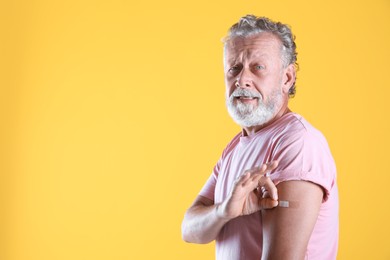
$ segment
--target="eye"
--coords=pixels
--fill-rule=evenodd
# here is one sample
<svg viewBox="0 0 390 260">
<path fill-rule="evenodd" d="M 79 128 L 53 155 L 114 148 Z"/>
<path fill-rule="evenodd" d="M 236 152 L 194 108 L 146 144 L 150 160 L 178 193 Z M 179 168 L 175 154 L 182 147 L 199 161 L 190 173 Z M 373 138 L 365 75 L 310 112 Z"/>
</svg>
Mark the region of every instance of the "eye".
<svg viewBox="0 0 390 260">
<path fill-rule="evenodd" d="M 256 65 L 255 68 L 257 70 L 264 70 L 265 68 L 265 66 L 261 65 Z"/>
<path fill-rule="evenodd" d="M 239 71 L 240 69 L 241 68 L 237 65 L 230 67 L 228 71 L 228 72 L 232 73 L 235 73 Z"/>
</svg>

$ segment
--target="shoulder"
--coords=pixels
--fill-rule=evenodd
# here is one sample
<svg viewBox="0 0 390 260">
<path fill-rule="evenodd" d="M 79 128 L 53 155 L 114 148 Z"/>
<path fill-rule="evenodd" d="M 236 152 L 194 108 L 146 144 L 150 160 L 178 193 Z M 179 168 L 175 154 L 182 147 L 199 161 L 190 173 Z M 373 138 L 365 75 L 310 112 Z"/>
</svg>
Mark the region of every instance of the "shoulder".
<svg viewBox="0 0 390 260">
<path fill-rule="evenodd" d="M 316 145 L 322 145 L 327 144 L 326 140 L 323 134 L 300 115 L 295 113 L 289 113 L 278 121 L 274 128 L 274 132 L 273 136 L 274 142 L 278 142 L 280 144 L 287 144 L 285 145 L 293 144 L 299 141 Z"/>
<path fill-rule="evenodd" d="M 322 133 L 314 127 L 300 115 L 291 113 L 285 118 L 283 118 L 282 126 L 273 139 L 272 160 L 279 160 L 279 167 L 275 170 L 273 178 L 275 182 L 280 182 L 290 180 L 306 180 L 320 185 L 328 192 L 332 187 L 336 177 L 336 167 L 328 145 L 326 140 Z"/>
</svg>

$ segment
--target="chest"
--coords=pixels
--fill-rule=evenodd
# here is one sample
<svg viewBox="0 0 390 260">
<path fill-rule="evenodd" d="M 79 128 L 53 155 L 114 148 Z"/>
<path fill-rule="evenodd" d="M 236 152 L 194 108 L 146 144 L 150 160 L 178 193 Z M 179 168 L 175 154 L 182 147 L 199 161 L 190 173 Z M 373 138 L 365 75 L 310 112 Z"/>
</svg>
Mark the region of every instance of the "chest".
<svg viewBox="0 0 390 260">
<path fill-rule="evenodd" d="M 249 170 L 252 168 L 257 167 L 272 160 L 272 143 L 267 139 L 262 139 L 261 138 L 245 143 L 241 142 L 236 145 L 233 149 L 226 154 L 222 161 L 221 167 L 219 172 L 215 190 L 215 197 L 214 199 L 216 203 L 222 202 L 230 193 L 235 180 L 242 174 L 247 170 Z"/>
</svg>

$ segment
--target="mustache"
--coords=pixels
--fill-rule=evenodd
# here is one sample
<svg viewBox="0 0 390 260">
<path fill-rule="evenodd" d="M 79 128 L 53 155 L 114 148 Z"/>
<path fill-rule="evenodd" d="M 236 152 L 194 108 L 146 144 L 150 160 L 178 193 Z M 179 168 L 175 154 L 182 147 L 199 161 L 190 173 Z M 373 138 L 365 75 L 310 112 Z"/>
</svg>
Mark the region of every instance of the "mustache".
<svg viewBox="0 0 390 260">
<path fill-rule="evenodd" d="M 231 94 L 231 97 L 239 97 L 243 96 L 257 98 L 262 98 L 261 94 L 254 92 L 251 91 L 246 89 L 238 88 Z"/>
</svg>

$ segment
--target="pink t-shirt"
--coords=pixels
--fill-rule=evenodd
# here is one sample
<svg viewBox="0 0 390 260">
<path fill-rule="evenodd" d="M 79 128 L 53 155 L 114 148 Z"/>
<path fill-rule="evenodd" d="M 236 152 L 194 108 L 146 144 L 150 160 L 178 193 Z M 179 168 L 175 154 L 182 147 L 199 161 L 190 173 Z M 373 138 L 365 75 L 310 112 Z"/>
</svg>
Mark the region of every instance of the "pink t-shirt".
<svg viewBox="0 0 390 260">
<path fill-rule="evenodd" d="M 213 172 L 199 194 L 213 200 L 215 204 L 222 202 L 228 195 L 236 178 L 246 170 L 274 160 L 279 160 L 279 166 L 271 173 L 270 177 L 276 185 L 282 181 L 297 180 L 310 181 L 321 186 L 325 192 L 319 215 L 307 247 L 306 259 L 319 259 L 323 260 L 336 259 L 338 244 L 338 191 L 336 181 L 336 167 L 327 143 L 323 135 L 298 114 L 288 113 L 270 125 L 262 129 L 253 136 L 249 137 L 238 134 L 227 146 L 223 152 L 222 156 L 214 168 Z M 261 213 L 257 212 L 251 215 L 239 217 L 230 221 L 224 226 L 216 240 L 216 258 L 222 260 L 231 260 L 240 259 L 244 260 L 261 259 L 262 251 L 262 224 Z"/>
</svg>

